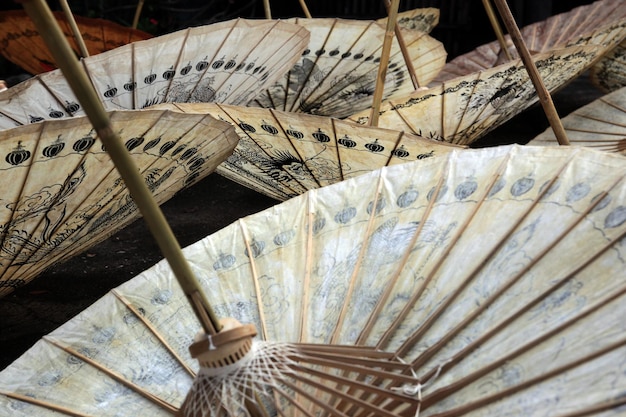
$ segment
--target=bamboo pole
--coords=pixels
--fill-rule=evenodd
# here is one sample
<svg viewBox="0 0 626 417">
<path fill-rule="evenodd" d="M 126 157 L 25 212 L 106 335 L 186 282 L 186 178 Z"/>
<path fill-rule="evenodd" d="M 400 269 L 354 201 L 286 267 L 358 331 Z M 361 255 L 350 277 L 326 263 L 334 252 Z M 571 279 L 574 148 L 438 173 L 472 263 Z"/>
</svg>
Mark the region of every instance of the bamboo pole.
<svg viewBox="0 0 626 417">
<path fill-rule="evenodd" d="M 398 41 L 403 58 L 411 79 L 413 86 L 415 90 L 419 89 L 421 86 L 417 77 L 415 69 L 402 34 L 401 28 L 396 24 L 394 24 L 394 30 L 396 38 Z M 388 14 L 389 15 L 390 4 L 390 0 L 383 0 Z"/>
<path fill-rule="evenodd" d="M 137 29 L 138 24 L 141 12 L 144 4 L 144 0 L 139 0 L 136 8 L 133 20 L 132 27 L 133 29 Z"/>
<path fill-rule="evenodd" d="M 305 0 L 299 0 L 301 7 L 306 18 L 312 18 L 312 17 L 306 4 Z"/>
<path fill-rule="evenodd" d="M 263 0 L 264 10 L 266 20 L 267 19 L 272 19 L 270 4 L 269 0 Z"/>
<path fill-rule="evenodd" d="M 68 0 L 61 0 L 60 3 L 71 29 L 75 39 L 77 43 L 82 57 L 88 57 L 89 53 L 85 44 L 81 33 L 76 23 L 75 19 L 67 1 Z"/>
<path fill-rule="evenodd" d="M 537 92 L 541 104 L 551 126 L 560 145 L 568 145 L 570 144 L 549 92 L 546 88 L 527 48 L 513 16 L 505 0 L 495 0 L 496 5 L 504 23 L 512 39 L 515 46 Z"/>
<path fill-rule="evenodd" d="M 95 130 L 102 141 L 153 235 L 193 308 L 207 334 L 215 334 L 222 328 L 201 289 L 170 227 L 120 138 L 112 128 L 109 118 L 90 81 L 56 22 L 45 0 L 21 0 L 23 7 L 34 23 L 83 108 Z"/>
<path fill-rule="evenodd" d="M 373 104 L 370 116 L 370 126 L 377 126 L 379 117 L 379 112 L 384 89 L 384 85 L 392 41 L 394 36 L 394 30 L 398 12 L 399 0 L 392 0 L 391 4 L 389 8 L 387 24 L 381 55 L 373 100 Z"/>
<path fill-rule="evenodd" d="M 482 0 L 483 5 L 496 36 L 502 50 L 509 61 L 513 59 L 509 51 L 505 40 L 504 35 L 492 6 L 490 0 Z"/>
</svg>

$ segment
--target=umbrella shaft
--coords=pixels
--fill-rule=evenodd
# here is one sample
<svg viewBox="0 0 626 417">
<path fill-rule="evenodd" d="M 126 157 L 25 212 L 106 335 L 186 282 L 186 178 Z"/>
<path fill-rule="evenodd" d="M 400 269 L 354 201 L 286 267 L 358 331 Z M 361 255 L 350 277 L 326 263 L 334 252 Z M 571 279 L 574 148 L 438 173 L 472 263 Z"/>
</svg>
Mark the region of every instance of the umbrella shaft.
<svg viewBox="0 0 626 417">
<path fill-rule="evenodd" d="M 197 314 L 207 334 L 213 334 L 220 329 L 220 325 L 210 305 L 204 296 L 194 275 L 169 225 L 127 150 L 119 137 L 113 130 L 108 116 L 87 75 L 76 58 L 67 41 L 57 24 L 47 4 L 42 0 L 27 0 L 22 2 L 25 10 L 37 27 L 55 60 L 106 148 L 130 193 L 138 207 L 159 247 L 167 260 L 183 290 L 189 298 L 192 294 L 202 299 L 202 307 L 206 314 Z M 194 311 L 199 307 L 193 302 Z"/>
</svg>

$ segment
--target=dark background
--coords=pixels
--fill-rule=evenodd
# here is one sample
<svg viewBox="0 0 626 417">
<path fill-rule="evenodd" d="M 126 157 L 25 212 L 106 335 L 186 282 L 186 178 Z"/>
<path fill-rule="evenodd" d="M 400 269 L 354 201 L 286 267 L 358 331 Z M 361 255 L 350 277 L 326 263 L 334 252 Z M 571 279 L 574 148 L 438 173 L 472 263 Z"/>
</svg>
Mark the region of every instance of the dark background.
<svg viewBox="0 0 626 417">
<path fill-rule="evenodd" d="M 143 221 L 139 220 L 104 242 L 65 263 L 55 266 L 33 281 L 0 300 L 0 370 L 8 365 L 40 338 L 73 317 L 111 289 L 130 279 L 160 260 L 162 256 Z M 213 173 L 194 186 L 181 192 L 161 207 L 181 245 L 186 246 L 232 223 L 240 217 L 255 213 L 279 202 L 238 185 Z M 156 35 L 183 28 L 238 17 L 263 17 L 262 0 L 215 0 L 146 0 L 141 26 Z M 419 7 L 439 7 L 441 11 L 440 25 L 431 35 L 444 42 L 450 58 L 494 39 L 480 0 L 401 1 L 401 10 Z M 549 126 L 540 106 L 535 105 L 480 140 L 474 146 L 488 146 L 506 143 L 525 143 Z M 313 17 L 331 16 L 368 18 L 377 18 L 385 15 L 380 1 L 358 0 L 309 0 L 307 4 Z M 132 22 L 135 6 L 121 1 L 70 1 L 70 5 L 76 14 L 107 18 L 128 26 Z M 592 1 L 510 1 L 511 7 L 523 25 Z M 563 116 L 601 95 L 584 75 L 553 96 L 556 107 Z M 289 0 L 289 7 L 279 7 L 279 2 L 272 1 L 273 17 L 303 16 L 297 0 Z M 22 70 L 0 59 L 0 79 L 20 75 Z M 0 8 L 17 8 L 15 4 L 4 1 Z"/>
</svg>

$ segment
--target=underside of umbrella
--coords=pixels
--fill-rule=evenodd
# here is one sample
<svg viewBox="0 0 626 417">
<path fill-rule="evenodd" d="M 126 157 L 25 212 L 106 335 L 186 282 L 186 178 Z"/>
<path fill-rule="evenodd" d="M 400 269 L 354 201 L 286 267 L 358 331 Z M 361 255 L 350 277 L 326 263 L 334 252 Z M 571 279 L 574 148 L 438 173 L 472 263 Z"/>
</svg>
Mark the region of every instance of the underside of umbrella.
<svg viewBox="0 0 626 417">
<path fill-rule="evenodd" d="M 409 132 L 425 137 L 456 144 L 468 145 L 537 102 L 538 98 L 535 88 L 528 75 L 526 68 L 519 59 L 489 69 L 449 80 L 439 85 L 401 97 L 388 100 L 381 105 L 379 115 L 378 126 L 385 128 Z M 533 55 L 533 60 L 547 89 L 552 92 L 565 85 L 591 66 L 598 56 L 598 48 L 591 46 L 576 46 L 565 49 Z M 370 110 L 351 115 L 349 119 L 361 124 L 370 124 Z"/>
<path fill-rule="evenodd" d="M 626 403 L 626 323 L 626 263 L 626 167 L 624 156 L 575 147 L 526 147 L 512 146 L 452 152 L 440 157 L 389 167 L 313 191 L 241 220 L 183 250 L 219 316 L 234 318 L 257 335 L 241 359 L 212 369 L 208 358 L 199 368 L 188 350 L 200 325 L 164 261 L 117 288 L 45 338 L 0 373 L 0 410 L 13 416 L 58 415 L 53 409 L 72 415 L 115 416 L 171 415 L 177 411 L 192 386 L 203 388 L 187 400 L 200 415 L 249 415 L 250 410 L 264 410 L 269 415 L 319 415 L 329 407 L 328 415 L 371 415 L 356 406 L 359 401 L 407 416 L 497 415 L 558 416 L 619 414 Z M 225 342 L 218 336 L 196 338 L 208 355 Z M 373 392 L 366 387 L 390 391 L 387 398 Z M 361 360 L 361 368 L 350 371 L 337 365 L 354 366 Z M 351 353 L 337 360 L 343 346 Z M 388 379 L 383 369 L 397 376 Z"/>
<path fill-rule="evenodd" d="M 138 210 L 114 165 L 86 117 L 43 122 L 0 131 L 0 170 L 2 177 L 0 184 L 0 295 L 4 295 L 29 281 L 48 267 L 83 251 L 108 237 L 140 217 Z M 112 124 L 119 134 L 155 199 L 161 204 L 177 192 L 213 172 L 218 164 L 231 154 L 239 139 L 232 126 L 206 115 L 190 114 L 160 110 L 111 111 Z"/>
<path fill-rule="evenodd" d="M 258 106 L 293 112 L 301 112 L 342 118 L 371 106 L 380 62 L 383 42 L 386 32 L 385 22 L 330 18 L 298 19 L 288 20 L 305 28 L 311 33 L 310 42 L 299 61 L 274 85 L 257 96 L 253 103 Z M 431 29 L 433 24 L 423 26 L 409 23 L 422 21 L 433 22 L 434 9 L 416 9 L 404 17 L 405 27 L 401 27 L 402 38 L 418 82 L 425 86 L 436 76 L 445 63 L 446 53 L 442 44 L 417 27 Z M 394 38 L 391 50 L 384 90 L 384 98 L 407 94 L 415 89 L 398 40 Z M 439 20 L 437 12 L 435 23 Z"/>
<path fill-rule="evenodd" d="M 99 96 L 107 110 L 139 109 L 162 102 L 217 102 L 235 104 L 246 104 L 257 94 L 285 73 L 301 55 L 309 39 L 309 33 L 302 27 L 281 21 L 235 19 L 210 25 L 195 27 L 131 44 L 83 59 L 82 62 Z M 43 120 L 83 115 L 83 110 L 59 69 L 32 78 L 0 93 L 0 129 Z"/>
<path fill-rule="evenodd" d="M 626 4 L 621 0 L 598 0 L 591 4 L 575 8 L 568 12 L 555 15 L 545 20 L 521 28 L 521 34 L 527 47 L 532 54 L 545 53 L 575 45 L 594 45 L 598 50 L 598 57 L 605 54 L 626 37 Z M 447 63 L 433 82 L 434 84 L 487 69 L 501 64 L 509 60 L 498 41 L 493 41 L 465 54 L 459 56 Z M 509 35 L 505 35 L 505 39 L 509 56 L 518 57 L 517 51 Z"/>
<path fill-rule="evenodd" d="M 232 155 L 223 163 L 218 166 L 218 173 L 238 183 L 279 200 L 285 200 L 313 189 L 328 185 L 369 172 L 384 166 L 424 159 L 449 152 L 460 147 L 426 139 L 415 135 L 368 126 L 362 126 L 332 118 L 257 108 L 204 103 L 174 103 L 155 106 L 157 108 L 178 110 L 183 112 L 208 114 L 233 125 L 241 138 Z"/>
<path fill-rule="evenodd" d="M 607 93 L 611 92 L 626 86 L 626 39 L 603 57 L 598 63 L 591 68 L 590 73 L 592 83 Z"/>
<path fill-rule="evenodd" d="M 580 108 L 563 118 L 562 122 L 572 145 L 590 147 L 606 151 L 626 154 L 626 86 L 606 95 Z M 548 129 L 529 142 L 530 145 L 551 146 L 556 144 L 556 139 L 551 129 Z"/>
</svg>

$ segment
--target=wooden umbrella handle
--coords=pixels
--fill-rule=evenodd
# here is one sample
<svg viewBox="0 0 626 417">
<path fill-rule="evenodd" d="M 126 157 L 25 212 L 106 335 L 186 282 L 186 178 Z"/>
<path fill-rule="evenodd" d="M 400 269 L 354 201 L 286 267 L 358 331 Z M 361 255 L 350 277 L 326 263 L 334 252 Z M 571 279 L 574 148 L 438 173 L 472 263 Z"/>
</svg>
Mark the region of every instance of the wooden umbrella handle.
<svg viewBox="0 0 626 417">
<path fill-rule="evenodd" d="M 113 131 L 109 118 L 86 73 L 80 64 L 44 0 L 22 0 L 23 7 L 33 21 L 62 72 L 100 138 L 146 222 L 151 232 L 193 307 L 207 334 L 216 334 L 222 327 L 201 289 L 169 225 L 119 136 Z"/>
<path fill-rule="evenodd" d="M 520 31 L 510 10 L 505 0 L 495 0 L 496 5 L 510 36 L 535 88 L 544 111 L 560 145 L 568 145 L 570 144 L 560 118 L 557 112 L 549 92 L 546 88 L 526 46 Z"/>
</svg>

